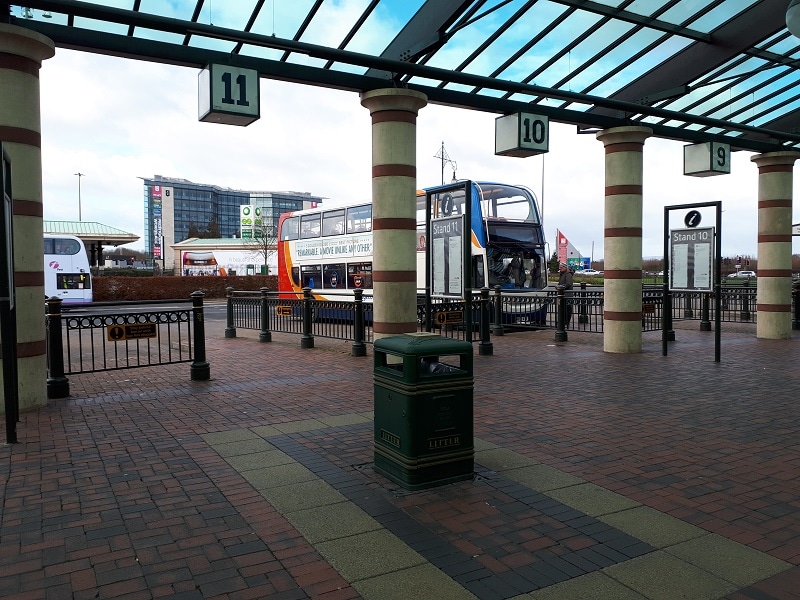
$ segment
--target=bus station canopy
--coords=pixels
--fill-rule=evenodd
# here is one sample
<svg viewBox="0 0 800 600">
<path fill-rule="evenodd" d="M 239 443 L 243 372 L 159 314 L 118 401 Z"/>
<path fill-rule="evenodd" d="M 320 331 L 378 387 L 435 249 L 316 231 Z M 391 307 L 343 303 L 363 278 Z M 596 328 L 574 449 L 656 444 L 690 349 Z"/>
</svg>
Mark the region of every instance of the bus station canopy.
<svg viewBox="0 0 800 600">
<path fill-rule="evenodd" d="M 64 234 L 73 235 L 82 239 L 85 244 L 97 243 L 103 246 L 118 246 L 135 242 L 139 239 L 138 235 L 96 222 L 78 221 L 65 221 L 43 220 L 44 233 L 51 234 Z"/>
<path fill-rule="evenodd" d="M 358 10 L 345 12 L 340 3 L 329 0 L 241 0 L 222 2 L 207 0 L 119 0 L 98 2 L 65 0 L 27 0 L 24 6 L 0 2 L 0 19 L 46 34 L 58 47 L 199 68 L 214 62 L 258 71 L 261 77 L 360 92 L 394 86 L 421 90 L 433 103 L 479 110 L 502 115 L 521 111 L 548 116 L 550 120 L 574 125 L 583 133 L 627 124 L 651 127 L 656 136 L 692 142 L 714 141 L 757 152 L 800 149 L 800 41 L 786 28 L 787 0 L 353 0 L 347 5 Z"/>
</svg>

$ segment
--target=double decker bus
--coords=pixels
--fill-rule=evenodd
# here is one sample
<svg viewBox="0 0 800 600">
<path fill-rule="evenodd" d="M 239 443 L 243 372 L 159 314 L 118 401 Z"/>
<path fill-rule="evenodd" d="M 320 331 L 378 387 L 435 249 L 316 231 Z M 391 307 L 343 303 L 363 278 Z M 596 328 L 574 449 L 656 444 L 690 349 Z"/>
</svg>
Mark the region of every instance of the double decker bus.
<svg viewBox="0 0 800 600">
<path fill-rule="evenodd" d="M 60 297 L 64 305 L 89 303 L 93 302 L 92 280 L 88 258 L 84 245 L 81 239 L 75 236 L 59 234 L 44 234 L 44 261 L 45 291 L 46 297 Z"/>
<path fill-rule="evenodd" d="M 422 293 L 426 288 L 427 224 L 430 220 L 469 214 L 470 254 L 464 260 L 471 270 L 471 289 L 499 286 L 522 291 L 540 290 L 547 286 L 545 240 L 538 202 L 533 192 L 522 186 L 485 182 L 466 181 L 456 185 L 417 191 L 417 287 Z M 279 291 L 286 297 L 301 297 L 303 288 L 310 288 L 315 297 L 322 299 L 331 296 L 351 295 L 354 289 L 370 290 L 372 286 L 373 247 L 371 202 L 333 208 L 318 208 L 286 213 L 279 220 L 277 242 Z"/>
</svg>

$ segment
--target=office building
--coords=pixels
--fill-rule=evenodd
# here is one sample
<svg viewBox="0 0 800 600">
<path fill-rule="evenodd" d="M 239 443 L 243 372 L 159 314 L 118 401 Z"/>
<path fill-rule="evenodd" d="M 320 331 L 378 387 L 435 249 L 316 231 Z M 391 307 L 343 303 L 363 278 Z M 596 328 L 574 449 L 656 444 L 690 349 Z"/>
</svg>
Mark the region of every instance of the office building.
<svg viewBox="0 0 800 600">
<path fill-rule="evenodd" d="M 193 237 L 224 238 L 237 238 L 241 236 L 240 225 L 240 206 L 251 205 L 260 208 L 264 227 L 276 227 L 281 213 L 315 207 L 324 198 L 301 192 L 246 191 L 193 182 L 183 179 L 156 175 L 152 178 L 143 178 L 145 218 L 144 229 L 144 244 L 147 251 L 169 271 L 175 268 L 175 256 L 171 246 L 177 243 Z"/>
</svg>

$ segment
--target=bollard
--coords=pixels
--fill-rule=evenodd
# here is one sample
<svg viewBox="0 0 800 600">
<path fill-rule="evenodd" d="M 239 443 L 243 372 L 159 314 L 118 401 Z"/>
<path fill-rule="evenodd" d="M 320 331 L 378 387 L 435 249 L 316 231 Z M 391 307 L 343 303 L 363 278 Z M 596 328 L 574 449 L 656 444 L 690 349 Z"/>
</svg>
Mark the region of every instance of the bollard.
<svg viewBox="0 0 800 600">
<path fill-rule="evenodd" d="M 236 338 L 236 329 L 234 325 L 234 318 L 233 297 L 234 287 L 226 287 L 227 309 L 227 319 L 226 328 L 224 331 L 224 338 Z"/>
<path fill-rule="evenodd" d="M 259 336 L 259 342 L 265 343 L 272 341 L 269 325 L 269 314 L 268 295 L 269 289 L 265 287 L 260 288 L 261 296 L 261 303 L 260 307 L 261 319 L 261 330 Z"/>
<path fill-rule="evenodd" d="M 747 321 L 751 320 L 750 304 L 749 299 L 749 294 L 746 293 L 746 290 L 749 286 L 749 279 L 745 279 L 742 286 L 744 289 L 740 295 L 742 308 L 740 314 L 740 321 Z"/>
<path fill-rule="evenodd" d="M 500 336 L 504 335 L 504 330 L 502 322 L 502 307 L 501 288 L 498 284 L 494 289 L 495 293 L 495 316 L 494 321 L 491 326 L 491 333 L 494 335 Z"/>
<path fill-rule="evenodd" d="M 587 293 L 586 295 L 587 283 L 584 281 L 580 282 L 581 294 L 581 300 L 579 308 L 578 323 L 585 324 L 589 322 L 587 311 Z"/>
<path fill-rule="evenodd" d="M 312 298 L 311 293 L 311 288 L 305 287 L 303 290 L 302 309 L 303 331 L 300 342 L 301 349 L 314 348 L 314 339 L 312 333 L 312 309 L 311 302 Z"/>
<path fill-rule="evenodd" d="M 47 357 L 48 375 L 46 387 L 48 399 L 54 399 L 68 397 L 70 393 L 69 388 L 69 380 L 64 374 L 63 344 L 62 333 L 62 316 L 61 312 L 62 300 L 56 296 L 46 299 L 46 312 L 48 320 L 47 337 Z"/>
<path fill-rule="evenodd" d="M 363 301 L 363 289 L 354 289 L 354 340 L 351 349 L 351 356 L 356 357 L 366 356 L 365 331 L 364 306 Z"/>
<path fill-rule="evenodd" d="M 484 356 L 489 356 L 493 355 L 493 344 L 490 340 L 490 330 L 489 289 L 483 286 L 480 291 L 481 300 L 479 332 L 480 330 L 479 355 Z"/>
<path fill-rule="evenodd" d="M 701 312 L 700 331 L 711 331 L 710 313 L 709 309 L 710 301 L 713 295 L 709 293 L 701 294 Z"/>
<path fill-rule="evenodd" d="M 666 332 L 665 339 L 668 341 L 675 341 L 675 332 L 673 328 L 673 297 L 666 280 L 665 279 L 664 286 L 664 328 Z"/>
<path fill-rule="evenodd" d="M 565 286 L 559 285 L 556 286 L 557 294 L 557 309 L 556 330 L 554 338 L 555 342 L 564 342 L 568 341 L 568 335 L 565 327 L 566 321 L 566 305 Z"/>
<path fill-rule="evenodd" d="M 203 301 L 204 293 L 201 291 L 196 291 L 191 294 L 194 329 L 194 359 L 190 367 L 191 381 L 204 381 L 210 379 L 210 366 L 206 359 L 205 336 Z"/>
<path fill-rule="evenodd" d="M 794 281 L 793 286 L 794 312 L 794 318 L 792 324 L 792 328 L 795 330 L 800 330 L 800 279 Z"/>
</svg>

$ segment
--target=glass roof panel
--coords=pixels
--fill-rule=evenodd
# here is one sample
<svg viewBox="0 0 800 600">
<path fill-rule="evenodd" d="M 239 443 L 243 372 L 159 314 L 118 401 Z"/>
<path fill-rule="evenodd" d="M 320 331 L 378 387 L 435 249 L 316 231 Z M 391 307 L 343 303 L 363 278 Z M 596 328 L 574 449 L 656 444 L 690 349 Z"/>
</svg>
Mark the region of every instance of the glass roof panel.
<svg viewBox="0 0 800 600">
<path fill-rule="evenodd" d="M 587 83 L 575 90 L 594 95 L 605 95 L 616 92 L 628 82 L 644 74 L 658 64 L 659 53 L 649 53 L 620 68 L 622 64 L 646 47 L 665 35 L 651 30 L 641 30 L 620 39 L 610 52 L 593 64 L 589 72 L 594 74 L 595 80 L 600 79 L 599 83 L 583 78 Z M 606 79 L 605 74 L 611 75 Z"/>
<path fill-rule="evenodd" d="M 111 33 L 121 35 L 127 34 L 128 27 L 123 24 L 80 17 L 75 17 L 73 26 L 77 28 L 86 29 L 106 33 Z"/>
<path fill-rule="evenodd" d="M 196 0 L 175 0 L 166 2 L 163 0 L 141 0 L 139 12 L 146 14 L 156 15 L 165 17 L 174 18 L 190 21 L 196 4 Z M 209 17 L 210 4 L 205 5 L 197 21 L 208 24 L 212 22 Z M 134 1 L 130 0 L 128 2 L 124 2 L 122 8 L 132 9 Z"/>
<path fill-rule="evenodd" d="M 463 2 L 436 0 L 263 0 L 140 0 L 58 2 L 59 10 L 45 17 L 44 0 L 26 0 L 25 9 L 14 4 L 11 22 L 52 36 L 58 45 L 94 52 L 114 52 L 177 64 L 200 63 L 206 50 L 243 55 L 263 62 L 263 73 L 274 71 L 272 61 L 284 60 L 311 68 L 281 73 L 291 80 L 352 88 L 367 68 L 348 60 L 347 51 L 387 58 L 411 55 L 421 71 L 433 66 L 447 72 L 408 76 L 398 69 L 404 81 L 426 87 L 434 101 L 501 112 L 515 108 L 508 101 L 535 102 L 558 110 L 592 111 L 578 120 L 573 112 L 561 114 L 565 122 L 618 124 L 621 113 L 639 115 L 643 122 L 663 123 L 683 129 L 712 131 L 701 115 L 734 122 L 713 128 L 736 134 L 736 121 L 778 122 L 787 138 L 780 141 L 800 146 L 800 115 L 792 90 L 800 85 L 800 41 L 785 30 L 784 11 L 772 10 L 772 0 L 595 0 L 591 2 L 559 0 L 495 0 Z M 332 70 L 349 76 L 340 78 L 317 70 L 331 68 L 331 61 L 293 52 L 271 49 L 197 33 L 202 28 L 217 28 L 275 37 L 288 43 L 295 38 L 336 51 L 341 45 L 347 52 L 337 55 Z M 568 101 L 507 90 L 507 81 L 547 86 L 595 97 Z M 642 100 L 662 97 L 686 84 L 695 88 L 679 98 L 658 101 L 656 106 L 680 113 L 672 117 L 648 116 L 649 107 L 632 105 Z M 146 21 L 132 29 L 139 46 L 113 37 L 127 37 L 132 20 Z M 625 100 L 632 108 L 621 112 L 604 99 Z M 461 71 L 483 78 L 468 85 L 457 79 Z M 143 50 L 150 39 L 176 46 L 175 50 L 158 45 Z M 197 27 L 190 23 L 198 6 Z M 761 139 L 752 132 L 743 133 L 752 140 Z M 705 40 L 694 33 L 711 34 Z M 437 44 L 437 31 L 445 32 Z M 188 39 L 189 48 L 179 48 Z M 372 87 L 374 78 L 363 84 Z"/>
<path fill-rule="evenodd" d="M 565 19 L 552 30 L 545 35 L 537 44 L 522 55 L 514 64 L 509 66 L 501 76 L 515 80 L 520 80 L 529 78 L 531 74 L 535 75 L 532 83 L 539 85 L 549 85 L 544 82 L 548 80 L 557 81 L 570 72 L 570 57 L 568 53 L 562 59 L 554 61 L 555 67 L 549 66 L 546 73 L 540 73 L 565 47 L 565 40 L 573 40 L 575 31 L 585 31 L 597 24 L 601 20 L 601 16 L 583 11 L 576 11 Z M 531 21 L 528 26 L 537 23 L 539 18 L 537 13 L 532 13 L 530 17 Z M 555 73 L 549 74 L 551 69 L 555 69 Z M 521 39 L 524 40 L 524 33 Z"/>
<path fill-rule="evenodd" d="M 370 0 L 352 0 L 342 3 L 332 2 L 324 2 L 301 38 L 301 41 L 335 48 L 339 46 L 355 23 L 361 16 L 367 8 Z"/>
<path fill-rule="evenodd" d="M 637 52 L 651 44 L 665 34 L 651 30 L 643 30 L 632 32 L 633 26 L 617 22 L 605 25 L 577 48 L 570 53 L 574 72 L 587 58 L 591 62 L 590 66 L 579 72 L 576 76 L 570 77 L 568 83 L 569 87 L 575 91 L 586 91 L 594 89 L 599 78 L 612 72 Z M 598 49 L 603 53 L 595 59 L 594 54 Z M 577 64 L 574 62 L 577 57 Z"/>
<path fill-rule="evenodd" d="M 711 33 L 721 25 L 760 0 L 725 0 L 718 6 L 713 8 L 708 12 L 694 18 L 689 15 L 696 15 L 708 6 L 708 0 L 683 0 L 658 18 L 677 24 L 683 24 L 693 29 L 707 33 Z"/>
<path fill-rule="evenodd" d="M 381 55 L 388 41 L 396 37 L 409 18 L 411 18 L 421 4 L 422 0 L 399 2 L 395 1 L 389 2 L 382 2 L 370 14 L 354 36 L 345 47 L 349 51 L 375 55 Z"/>
<path fill-rule="evenodd" d="M 448 43 L 433 56 L 426 64 L 433 67 L 455 70 L 509 19 L 513 16 L 519 6 L 508 4 L 486 16 L 473 22 L 469 25 L 459 29 L 449 38 Z M 515 50 L 502 48 L 493 44 L 481 54 L 482 59 L 481 64 L 485 65 L 487 60 L 493 61 L 495 67 Z M 524 43 L 525 33 L 515 28 L 515 32 L 506 40 L 516 47 Z M 474 61 L 462 69 L 469 73 L 478 73 Z M 493 69 L 484 66 L 482 70 L 483 74 L 489 74 Z"/>
</svg>

